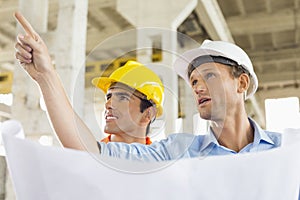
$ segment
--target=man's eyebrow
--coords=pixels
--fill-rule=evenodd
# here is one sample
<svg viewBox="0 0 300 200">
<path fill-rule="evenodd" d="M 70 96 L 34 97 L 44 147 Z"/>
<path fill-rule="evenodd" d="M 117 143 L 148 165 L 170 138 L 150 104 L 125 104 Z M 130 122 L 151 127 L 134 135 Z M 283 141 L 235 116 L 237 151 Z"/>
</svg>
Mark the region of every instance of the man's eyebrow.
<svg viewBox="0 0 300 200">
<path fill-rule="evenodd" d="M 112 94 L 115 94 L 113 95 L 120 96 L 125 96 L 129 97 L 133 95 L 126 92 L 116 92 Z"/>
<path fill-rule="evenodd" d="M 219 70 L 215 68 L 208 68 L 204 69 L 198 69 L 198 70 L 196 68 L 195 71 L 197 70 L 198 73 L 202 76 L 203 75 L 206 73 L 210 72 L 219 73 L 220 73 L 220 70 Z M 196 76 L 198 75 L 194 75 L 194 74 L 190 76 L 190 80 L 191 80 Z"/>
<path fill-rule="evenodd" d="M 130 94 L 126 92 L 114 92 L 106 94 L 106 99 L 112 98 L 110 97 L 114 95 L 117 96 L 122 96 L 131 97 L 132 96 L 131 92 Z"/>
<path fill-rule="evenodd" d="M 216 73 L 220 73 L 220 70 L 216 68 L 208 68 L 204 69 L 198 69 L 198 70 L 196 68 L 195 71 L 197 70 L 197 71 L 200 75 L 205 75 L 203 74 L 211 72 Z M 192 77 L 191 75 L 190 80 Z"/>
<path fill-rule="evenodd" d="M 198 70 L 199 73 L 207 72 L 210 71 L 215 72 L 220 71 L 214 67 L 210 67 L 212 68 L 198 69 L 194 69 L 197 70 Z"/>
</svg>

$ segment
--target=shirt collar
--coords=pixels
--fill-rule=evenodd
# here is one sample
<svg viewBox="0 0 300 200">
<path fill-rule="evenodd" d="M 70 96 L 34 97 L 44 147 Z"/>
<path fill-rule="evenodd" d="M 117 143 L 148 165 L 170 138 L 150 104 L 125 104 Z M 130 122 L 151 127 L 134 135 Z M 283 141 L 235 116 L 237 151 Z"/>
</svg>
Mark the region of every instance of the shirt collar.
<svg viewBox="0 0 300 200">
<path fill-rule="evenodd" d="M 259 144 L 262 141 L 264 141 L 271 144 L 275 144 L 274 143 L 271 139 L 266 133 L 254 120 L 249 117 L 249 119 L 248 117 L 250 123 L 254 130 L 254 139 L 253 144 L 254 146 Z"/>
<path fill-rule="evenodd" d="M 248 119 L 250 123 L 254 130 L 254 137 L 253 146 L 255 146 L 259 144 L 262 140 L 273 145 L 274 143 L 271 139 L 265 132 L 254 120 L 249 117 L 248 118 Z M 208 134 L 204 137 L 200 150 L 201 151 L 202 151 L 208 147 L 213 144 L 216 145 L 220 146 L 220 145 L 215 136 L 211 128 L 209 128 Z"/>
<path fill-rule="evenodd" d="M 219 145 L 219 144 L 211 128 L 209 128 L 208 132 L 204 137 L 200 150 L 201 153 L 204 149 L 205 149 L 209 147 L 209 145 L 213 144 L 218 145 Z"/>
</svg>

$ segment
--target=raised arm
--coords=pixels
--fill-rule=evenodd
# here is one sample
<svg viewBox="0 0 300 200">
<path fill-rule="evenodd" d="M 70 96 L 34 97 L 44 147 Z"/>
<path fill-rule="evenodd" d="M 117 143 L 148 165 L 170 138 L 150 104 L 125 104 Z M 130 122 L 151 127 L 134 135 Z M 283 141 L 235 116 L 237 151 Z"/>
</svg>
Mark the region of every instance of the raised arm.
<svg viewBox="0 0 300 200">
<path fill-rule="evenodd" d="M 23 17 L 21 13 L 17 12 L 16 11 L 15 16 L 16 19 L 25 31 L 25 35 L 19 34 L 15 45 L 16 53 L 16 58 L 31 77 L 32 79 L 36 81 L 40 88 L 47 108 L 47 112 L 53 127 L 59 139 L 64 147 L 93 152 L 99 152 L 96 140 L 91 132 L 85 124 L 75 112 L 71 105 L 58 75 L 53 66 L 47 47 L 42 39 L 35 31 L 27 20 Z"/>
</svg>

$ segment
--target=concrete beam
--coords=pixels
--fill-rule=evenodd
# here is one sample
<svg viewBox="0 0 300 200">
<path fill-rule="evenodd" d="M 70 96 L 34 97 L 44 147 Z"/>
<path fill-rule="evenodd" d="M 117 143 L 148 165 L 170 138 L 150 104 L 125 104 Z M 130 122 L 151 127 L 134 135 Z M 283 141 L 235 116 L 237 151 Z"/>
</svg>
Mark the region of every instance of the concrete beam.
<svg viewBox="0 0 300 200">
<path fill-rule="evenodd" d="M 137 41 L 137 35 L 136 30 L 134 30 L 124 31 L 120 33 L 116 32 L 112 33 L 109 31 L 103 30 L 105 31 L 100 32 L 96 30 L 94 30 L 89 32 L 87 36 L 87 40 L 86 51 L 92 54 L 96 55 L 97 53 L 102 54 L 102 52 L 106 51 L 110 51 L 114 49 L 126 49 L 129 51 L 131 51 L 136 49 Z"/>
<path fill-rule="evenodd" d="M 265 12 L 261 13 L 257 13 L 243 17 L 239 16 L 235 17 L 230 17 L 226 19 L 228 26 L 231 31 L 233 35 L 239 35 L 260 34 L 274 32 L 278 32 L 291 30 L 295 30 L 295 27 L 300 27 L 300 13 L 293 10 L 284 10 L 279 12 L 271 13 L 267 13 Z M 273 25 L 276 24 L 276 26 Z"/>
<path fill-rule="evenodd" d="M 300 98 L 300 87 L 296 88 L 297 87 L 276 87 L 278 88 L 271 89 L 259 90 L 256 94 L 259 98 L 264 100 L 270 98 L 281 98 L 292 97 L 296 97 Z"/>
<path fill-rule="evenodd" d="M 109 7 L 116 7 L 116 0 L 90 0 L 88 1 L 88 5 L 89 11 L 91 8 L 95 8 L 95 7 L 99 9 Z"/>
<path fill-rule="evenodd" d="M 297 79 L 300 84 L 300 71 L 294 70 L 292 70 L 280 72 L 276 71 L 263 74 L 256 74 L 258 75 L 259 83 L 260 86 L 269 84 L 271 83 L 281 85 L 285 85 L 285 83 L 292 82 L 292 83 L 296 81 Z"/>
<path fill-rule="evenodd" d="M 237 0 L 237 5 L 242 16 L 245 16 L 246 14 L 245 6 L 243 2 L 243 0 Z"/>
<path fill-rule="evenodd" d="M 1 1 L 0 4 L 0 16 L 1 22 L 10 22 L 14 21 L 13 13 L 19 9 L 19 2 L 16 0 L 10 0 L 8 1 Z"/>
<path fill-rule="evenodd" d="M 195 7 L 197 3 L 195 0 L 185 0 L 177 1 L 167 0 L 163 1 L 159 0 L 146 1 L 134 0 L 129 0 L 125 1 L 119 0 L 117 2 L 117 11 L 119 11 L 125 19 L 126 19 L 132 24 L 137 27 L 154 27 L 170 28 L 175 31 L 179 25 L 185 20 L 188 15 Z M 154 16 L 156 18 L 160 18 L 160 20 L 154 20 Z"/>
<path fill-rule="evenodd" d="M 121 31 L 125 29 L 127 28 L 125 27 L 130 27 L 131 25 L 128 21 L 123 18 L 120 13 L 116 11 L 113 7 L 110 7 L 106 8 L 102 8 L 101 10 L 102 16 L 103 14 L 104 21 L 109 21 L 110 23 L 108 24 L 114 24 L 109 26 L 111 27 L 108 28 L 114 27 L 120 30 Z"/>
<path fill-rule="evenodd" d="M 258 50 L 252 51 L 247 51 L 248 54 L 254 64 L 257 63 L 257 64 L 270 63 L 284 62 L 291 61 L 297 61 L 300 59 L 299 54 L 300 56 L 300 47 L 296 47 L 292 48 L 288 48 L 275 50 L 261 51 L 256 51 Z"/>
<path fill-rule="evenodd" d="M 201 22 L 205 28 L 212 40 L 221 40 L 225 41 L 234 42 L 234 41 L 229 28 L 228 27 L 222 12 L 216 0 L 209 0 L 211 1 L 203 0 L 198 0 L 198 4 L 195 10 Z"/>
</svg>

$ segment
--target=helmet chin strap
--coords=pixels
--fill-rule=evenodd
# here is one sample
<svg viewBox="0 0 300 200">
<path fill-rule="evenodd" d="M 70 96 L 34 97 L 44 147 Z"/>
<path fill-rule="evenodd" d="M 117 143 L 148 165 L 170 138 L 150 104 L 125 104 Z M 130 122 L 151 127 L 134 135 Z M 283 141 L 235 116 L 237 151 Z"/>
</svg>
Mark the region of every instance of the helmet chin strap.
<svg viewBox="0 0 300 200">
<path fill-rule="evenodd" d="M 152 109 L 153 115 L 153 116 L 150 120 L 150 124 L 154 122 L 156 118 L 157 109 L 156 108 L 155 103 L 153 106 L 148 108 L 148 109 L 147 113 L 150 119 L 151 115 L 151 110 L 149 109 Z"/>
<path fill-rule="evenodd" d="M 153 106 L 154 113 L 153 118 L 152 118 L 150 123 L 152 124 L 156 119 L 157 111 L 156 106 Z"/>
</svg>

